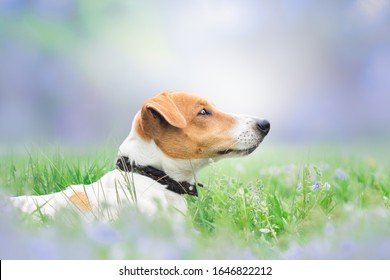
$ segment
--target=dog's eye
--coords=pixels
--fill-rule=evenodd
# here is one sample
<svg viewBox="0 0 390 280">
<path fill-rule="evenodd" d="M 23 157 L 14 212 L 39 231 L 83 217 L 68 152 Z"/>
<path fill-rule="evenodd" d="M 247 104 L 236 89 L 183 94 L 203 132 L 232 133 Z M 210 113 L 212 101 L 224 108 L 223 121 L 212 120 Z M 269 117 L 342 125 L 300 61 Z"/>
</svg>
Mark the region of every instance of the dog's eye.
<svg viewBox="0 0 390 280">
<path fill-rule="evenodd" d="M 207 111 L 207 110 L 203 108 L 201 111 L 199 111 L 198 115 L 205 116 L 207 116 L 211 114 L 211 113 Z"/>
</svg>

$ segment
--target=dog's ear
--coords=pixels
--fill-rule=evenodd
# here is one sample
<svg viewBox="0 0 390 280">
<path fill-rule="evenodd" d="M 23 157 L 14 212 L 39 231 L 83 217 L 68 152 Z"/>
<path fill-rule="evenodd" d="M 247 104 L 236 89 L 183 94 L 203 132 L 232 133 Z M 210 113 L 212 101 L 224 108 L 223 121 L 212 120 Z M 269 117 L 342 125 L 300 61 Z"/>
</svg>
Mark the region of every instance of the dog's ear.
<svg viewBox="0 0 390 280">
<path fill-rule="evenodd" d="M 187 124 L 186 120 L 168 93 L 162 93 L 146 101 L 143 105 L 141 111 L 142 125 L 144 132 L 150 135 L 156 135 L 161 128 L 165 125 L 170 125 L 177 128 L 185 128 Z"/>
<path fill-rule="evenodd" d="M 162 93 L 150 99 L 145 102 L 143 108 L 151 112 L 155 118 L 161 118 L 171 125 L 178 128 L 182 128 L 186 127 L 187 123 L 183 115 L 178 108 L 168 93 Z"/>
</svg>

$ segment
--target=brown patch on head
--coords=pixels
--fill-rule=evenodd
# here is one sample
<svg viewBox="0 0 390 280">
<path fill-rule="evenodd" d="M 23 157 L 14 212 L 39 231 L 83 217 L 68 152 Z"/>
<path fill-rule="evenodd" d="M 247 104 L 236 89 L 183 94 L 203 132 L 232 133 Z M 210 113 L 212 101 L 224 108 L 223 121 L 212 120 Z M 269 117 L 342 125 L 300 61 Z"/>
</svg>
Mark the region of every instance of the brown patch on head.
<svg viewBox="0 0 390 280">
<path fill-rule="evenodd" d="M 75 192 L 69 199 L 79 208 L 84 211 L 91 211 L 92 209 L 92 205 L 91 205 L 89 200 L 85 193 L 81 192 Z"/>
<path fill-rule="evenodd" d="M 233 117 L 220 111 L 216 107 L 206 100 L 197 96 L 179 92 L 164 92 L 146 101 L 141 109 L 141 113 L 136 121 L 136 132 L 145 140 L 153 140 L 162 151 L 167 155 L 173 158 L 180 159 L 189 159 L 210 158 L 220 156 L 220 151 L 231 149 L 234 144 L 234 140 L 228 131 L 234 126 L 235 122 Z M 199 114 L 204 108 L 207 114 Z"/>
</svg>

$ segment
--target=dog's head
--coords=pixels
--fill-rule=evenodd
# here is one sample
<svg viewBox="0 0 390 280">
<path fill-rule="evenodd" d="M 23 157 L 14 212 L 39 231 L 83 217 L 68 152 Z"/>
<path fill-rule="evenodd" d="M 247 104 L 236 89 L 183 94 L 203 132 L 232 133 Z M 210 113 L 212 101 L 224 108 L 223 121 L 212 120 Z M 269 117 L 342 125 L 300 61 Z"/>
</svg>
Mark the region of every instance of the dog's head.
<svg viewBox="0 0 390 280">
<path fill-rule="evenodd" d="M 227 114 L 217 109 L 212 103 L 201 97 L 181 92 L 164 92 L 146 101 L 143 105 L 140 113 L 134 123 L 133 128 L 140 137 L 145 141 L 154 141 L 157 146 L 164 154 L 173 159 L 187 159 L 191 160 L 200 159 L 207 159 L 211 158 L 216 159 L 224 157 L 246 155 L 254 151 L 259 145 L 270 130 L 270 125 L 268 121 L 246 116 Z"/>
</svg>

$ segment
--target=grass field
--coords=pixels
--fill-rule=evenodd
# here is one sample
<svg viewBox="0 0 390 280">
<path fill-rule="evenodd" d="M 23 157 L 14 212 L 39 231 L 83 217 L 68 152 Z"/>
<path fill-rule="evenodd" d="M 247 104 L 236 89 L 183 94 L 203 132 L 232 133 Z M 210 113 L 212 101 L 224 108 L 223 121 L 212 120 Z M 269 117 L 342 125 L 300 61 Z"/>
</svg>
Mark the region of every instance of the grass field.
<svg viewBox="0 0 390 280">
<path fill-rule="evenodd" d="M 107 223 L 99 221 L 88 222 L 64 209 L 54 220 L 43 218 L 37 221 L 14 210 L 3 197 L 0 201 L 0 259 L 121 259 L 125 258 L 160 259 L 257 259 L 390 259 L 390 169 L 387 150 L 379 146 L 367 150 L 361 147 L 338 148 L 334 146 L 319 147 L 263 146 L 257 152 L 246 158 L 239 158 L 213 163 L 201 173 L 198 181 L 204 184 L 205 188 L 200 190 L 199 198 L 187 197 L 189 209 L 185 226 L 178 226 L 163 217 L 145 218 L 132 208 L 124 211 L 118 220 Z M 35 151 L 22 155 L 8 154 L 0 156 L 0 189 L 8 195 L 43 194 L 61 190 L 71 184 L 87 184 L 96 180 L 114 166 L 115 150 L 108 150 L 100 155 L 77 155 L 69 153 Z"/>
</svg>

